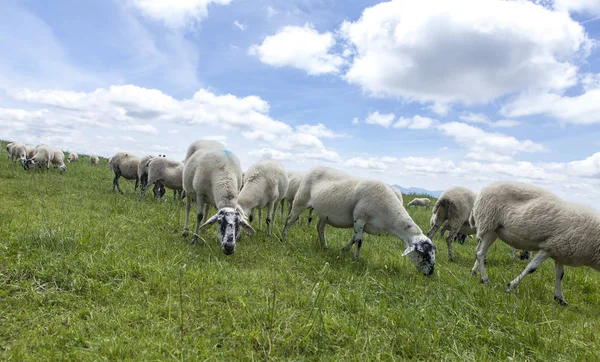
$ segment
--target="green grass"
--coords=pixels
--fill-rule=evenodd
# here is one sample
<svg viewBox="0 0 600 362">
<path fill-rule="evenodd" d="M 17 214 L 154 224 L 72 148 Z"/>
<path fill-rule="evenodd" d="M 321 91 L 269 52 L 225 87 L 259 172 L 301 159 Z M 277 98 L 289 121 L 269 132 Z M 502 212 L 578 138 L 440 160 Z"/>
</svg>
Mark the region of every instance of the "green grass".
<svg viewBox="0 0 600 362">
<path fill-rule="evenodd" d="M 570 305 L 562 308 L 553 301 L 554 279 L 553 263 L 548 261 L 509 295 L 505 291 L 506 284 L 520 273 L 527 262 L 512 259 L 508 246 L 499 241 L 490 248 L 488 270 L 491 282 L 485 286 L 469 274 L 474 260 L 475 240 L 455 245 L 457 262 L 448 263 L 446 245 L 436 236 L 438 251 L 435 275 L 428 278 L 417 272 L 409 259 L 400 257 L 404 247 L 401 241 L 389 236 L 366 236 L 359 263 L 339 250 L 351 239 L 352 231 L 327 228 L 329 249 L 321 249 L 314 224 L 306 228 L 306 212 L 292 229 L 285 244 L 265 236 L 265 227 L 251 238 L 244 234 L 234 255 L 226 257 L 217 245 L 215 227 L 201 237 L 207 242 L 190 246 L 190 238 L 181 237 L 185 209 L 167 192 L 165 200 L 155 201 L 149 192 L 141 202 L 132 182 L 121 180 L 125 195 L 112 194 L 112 174 L 105 159 L 95 168 L 84 155 L 62 175 L 56 171 L 31 173 L 7 163 L 5 149 L 0 158 L 0 360 L 325 360 L 449 360 L 472 361 L 492 360 L 591 361 L 600 357 L 600 293 L 597 273 L 587 268 L 566 268 L 564 294 Z M 426 233 L 431 210 L 409 209 L 409 213 Z M 283 224 L 279 214 L 274 234 L 280 236 Z"/>
</svg>

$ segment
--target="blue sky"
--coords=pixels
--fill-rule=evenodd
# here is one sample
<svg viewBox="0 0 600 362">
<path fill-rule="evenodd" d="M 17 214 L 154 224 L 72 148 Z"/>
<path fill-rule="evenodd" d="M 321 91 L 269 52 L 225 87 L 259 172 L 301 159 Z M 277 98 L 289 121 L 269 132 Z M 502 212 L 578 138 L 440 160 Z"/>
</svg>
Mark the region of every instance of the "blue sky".
<svg viewBox="0 0 600 362">
<path fill-rule="evenodd" d="M 42 142 L 71 150 L 108 156 L 125 149 L 140 155 L 164 153 L 181 160 L 190 141 L 206 137 L 223 141 L 239 156 L 245 169 L 262 156 L 281 160 L 288 170 L 306 170 L 317 165 L 327 165 L 390 183 L 438 190 L 459 184 L 477 190 L 494 180 L 511 179 L 542 185 L 563 197 L 574 197 L 595 207 L 600 198 L 600 71 L 600 6 L 598 0 L 538 0 L 534 1 L 474 0 L 400 0 L 388 1 L 280 0 L 113 0 L 4 0 L 0 5 L 0 138 L 36 144 Z"/>
</svg>

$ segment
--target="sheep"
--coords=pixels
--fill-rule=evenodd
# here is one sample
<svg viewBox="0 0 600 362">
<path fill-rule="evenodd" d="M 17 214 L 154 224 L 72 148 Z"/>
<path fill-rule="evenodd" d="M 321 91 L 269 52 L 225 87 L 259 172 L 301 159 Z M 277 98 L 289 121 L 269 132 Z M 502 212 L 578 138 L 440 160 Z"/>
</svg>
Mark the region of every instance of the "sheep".
<svg viewBox="0 0 600 362">
<path fill-rule="evenodd" d="M 14 144 L 16 143 L 13 142 L 11 142 L 6 145 L 6 149 L 8 154 L 8 159 L 11 160 L 12 154 L 11 150 Z"/>
<path fill-rule="evenodd" d="M 59 167 L 60 173 L 63 173 L 66 169 L 67 168 L 65 164 L 64 163 L 64 154 L 60 148 L 54 148 L 54 152 L 53 156 L 51 160 L 55 168 Z"/>
<path fill-rule="evenodd" d="M 491 184 L 484 188 L 476 199 L 470 219 L 470 225 L 476 227 L 478 243 L 476 254 L 476 260 L 471 273 L 475 276 L 479 267 L 482 283 L 488 283 L 488 277 L 484 264 L 484 259 L 491 245 L 498 238 L 514 248 L 532 251 L 539 251 L 521 274 L 509 283 L 506 291 L 510 292 L 515 289 L 524 277 L 534 272 L 548 257 L 555 260 L 555 287 L 554 300 L 563 305 L 567 305 L 562 292 L 562 281 L 564 274 L 564 266 L 588 266 L 600 272 L 600 242 L 597 237 L 600 233 L 600 215 L 590 208 L 560 199 L 554 194 L 539 187 L 522 183 L 505 181 Z"/>
<path fill-rule="evenodd" d="M 123 194 L 118 181 L 121 176 L 129 180 L 135 180 L 134 190 L 136 190 L 138 186 L 139 182 L 138 172 L 138 167 L 140 160 L 138 157 L 130 153 L 124 152 L 119 152 L 113 156 L 110 161 L 110 167 L 113 171 L 115 175 L 113 182 L 113 192 L 115 192 L 115 186 L 121 194 Z"/>
<path fill-rule="evenodd" d="M 276 205 L 285 197 L 288 187 L 288 176 L 282 164 L 278 161 L 270 159 L 260 159 L 247 170 L 244 185 L 239 194 L 238 200 L 239 204 L 245 213 L 250 212 L 249 222 L 253 222 L 254 208 L 258 208 L 259 218 L 259 229 L 261 229 L 262 219 L 262 210 L 266 205 L 268 209 L 266 220 L 267 228 L 267 235 L 271 236 L 273 227 L 276 210 Z"/>
<path fill-rule="evenodd" d="M 327 167 L 317 167 L 306 173 L 294 200 L 291 213 L 288 217 L 280 240 L 284 242 L 290 226 L 295 223 L 299 215 L 305 208 L 312 206 L 319 217 L 317 228 L 319 238 L 326 249 L 325 226 L 330 225 L 337 228 L 354 228 L 354 235 L 351 241 L 341 250 L 348 251 L 356 242 L 357 246 L 353 258 L 358 261 L 364 232 L 377 235 L 383 232 L 388 232 L 402 240 L 407 247 L 401 256 L 408 256 L 418 270 L 427 275 L 432 275 L 434 271 L 436 247 L 423 233 L 419 227 L 410 217 L 392 188 L 379 181 L 362 179 L 335 169 Z"/>
<path fill-rule="evenodd" d="M 468 221 L 476 196 L 474 192 L 463 187 L 454 187 L 444 191 L 440 196 L 434 205 L 430 222 L 430 229 L 426 236 L 432 240 L 439 227 L 442 227 L 442 238 L 445 231 L 448 230 L 448 234 L 446 241 L 448 248 L 448 257 L 450 261 L 454 261 L 455 257 L 452 244 L 458 233 L 466 235 L 474 234 L 476 231 L 470 228 Z"/>
<path fill-rule="evenodd" d="M 192 154 L 199 150 L 203 152 L 210 150 L 224 150 L 225 146 L 221 142 L 210 140 L 199 139 L 192 143 L 188 148 L 184 161 L 184 163 L 190 158 Z"/>
<path fill-rule="evenodd" d="M 55 152 L 53 148 L 44 144 L 40 144 L 36 146 L 34 155 L 24 163 L 24 169 L 28 169 L 30 165 L 41 167 L 46 165 L 49 171 L 50 164 L 54 157 Z"/>
<path fill-rule="evenodd" d="M 185 162 L 183 172 L 183 186 L 187 196 L 186 213 L 183 236 L 187 236 L 189 231 L 188 227 L 189 217 L 192 202 L 197 200 L 197 215 L 196 228 L 192 240 L 192 245 L 198 241 L 198 232 L 203 231 L 216 222 L 219 224 L 219 240 L 223 254 L 230 255 L 234 253 L 237 240 L 240 236 L 240 226 L 252 235 L 255 231 L 247 221 L 246 216 L 238 203 L 238 194 L 239 186 L 242 182 L 240 162 L 236 155 L 227 150 L 213 150 L 211 151 L 193 153 Z M 208 219 L 204 224 L 200 226 L 204 215 L 202 211 L 205 202 L 215 205 L 217 209 L 217 213 Z"/>
<path fill-rule="evenodd" d="M 97 155 L 92 153 L 89 159 L 90 163 L 95 166 L 99 164 L 99 159 Z"/>
<path fill-rule="evenodd" d="M 147 167 L 148 161 L 154 157 L 153 155 L 147 155 L 143 157 L 139 160 L 138 167 L 138 178 L 140 181 L 140 185 L 142 189 L 146 186 L 148 178 L 148 174 Z"/>
<path fill-rule="evenodd" d="M 11 147 L 10 152 L 10 156 L 13 161 L 13 163 L 16 163 L 18 159 L 20 161 L 22 166 L 25 167 L 28 158 L 27 155 L 27 150 L 25 146 L 25 145 L 18 143 L 14 143 Z"/>
<path fill-rule="evenodd" d="M 407 204 L 407 208 L 411 206 L 415 207 L 415 208 L 419 206 L 424 206 L 426 210 L 427 208 L 428 210 L 431 202 L 431 200 L 427 198 L 426 198 L 415 198 Z"/>
<path fill-rule="evenodd" d="M 78 154 L 74 152 L 71 152 L 68 157 L 68 159 L 67 159 L 69 163 L 78 161 Z"/>
<path fill-rule="evenodd" d="M 33 156 L 35 153 L 35 147 L 29 144 L 26 144 L 24 145 L 26 150 L 27 156 L 28 159 L 33 157 Z"/>
<path fill-rule="evenodd" d="M 160 156 L 156 158 L 150 158 L 147 162 L 146 166 L 147 170 L 147 180 L 146 185 L 141 186 L 141 192 L 143 193 L 149 185 L 154 184 L 159 182 L 162 186 L 170 188 L 174 191 L 174 198 L 176 198 L 176 194 L 179 194 L 179 198 L 181 201 L 181 192 L 183 189 L 183 169 L 184 163 L 182 162 L 170 160 Z M 155 197 L 157 196 L 155 192 Z"/>
<path fill-rule="evenodd" d="M 293 201 L 302 180 L 304 176 L 304 174 L 300 172 L 291 171 L 287 173 L 288 179 L 288 186 L 287 191 L 284 197 L 281 201 L 281 214 L 282 220 L 284 217 L 284 204 L 286 200 L 288 204 L 288 215 L 291 211 Z"/>
</svg>

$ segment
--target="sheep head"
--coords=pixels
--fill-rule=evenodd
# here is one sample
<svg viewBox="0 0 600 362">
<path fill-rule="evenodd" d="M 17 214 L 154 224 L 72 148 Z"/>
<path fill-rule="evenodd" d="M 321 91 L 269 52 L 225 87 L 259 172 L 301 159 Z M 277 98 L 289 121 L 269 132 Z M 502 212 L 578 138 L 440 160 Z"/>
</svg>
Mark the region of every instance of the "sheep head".
<svg viewBox="0 0 600 362">
<path fill-rule="evenodd" d="M 411 241 L 411 243 L 403 253 L 402 256 L 408 256 L 418 270 L 427 276 L 434 275 L 436 247 L 431 240 L 423 235 L 422 237 L 418 237 Z"/>
<path fill-rule="evenodd" d="M 218 235 L 222 250 L 227 255 L 234 254 L 236 243 L 240 236 L 242 228 L 252 235 L 255 231 L 247 221 L 244 213 L 239 207 L 235 209 L 228 207 L 224 207 L 204 223 L 200 228 L 201 233 L 210 226 L 215 223 L 219 223 L 219 235 Z"/>
</svg>

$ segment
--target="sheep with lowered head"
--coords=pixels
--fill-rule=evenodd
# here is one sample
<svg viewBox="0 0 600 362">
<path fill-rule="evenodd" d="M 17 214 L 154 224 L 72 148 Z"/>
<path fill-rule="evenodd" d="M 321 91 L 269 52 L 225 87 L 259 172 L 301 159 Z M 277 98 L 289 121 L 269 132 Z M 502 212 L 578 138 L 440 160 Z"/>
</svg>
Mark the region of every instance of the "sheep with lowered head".
<svg viewBox="0 0 600 362">
<path fill-rule="evenodd" d="M 148 186 L 157 183 L 174 191 L 174 199 L 178 193 L 180 201 L 181 199 L 181 193 L 183 189 L 183 171 L 184 163 L 179 161 L 171 160 L 164 157 L 156 157 L 148 160 L 146 165 L 148 177 L 146 184 L 141 187 L 142 194 Z M 155 197 L 157 196 L 155 192 Z"/>
<path fill-rule="evenodd" d="M 317 227 L 320 240 L 326 248 L 325 227 L 329 225 L 339 228 L 354 228 L 354 235 L 349 243 L 342 249 L 348 251 L 356 242 L 357 246 L 354 255 L 354 260 L 358 259 L 363 239 L 363 233 L 376 234 L 387 232 L 401 239 L 407 247 L 401 256 L 408 256 L 418 270 L 426 275 L 432 275 L 434 271 L 436 247 L 423 233 L 419 227 L 411 218 L 405 209 L 397 194 L 387 185 L 379 181 L 362 179 L 335 169 L 327 167 L 317 167 L 308 172 L 303 179 L 293 204 L 291 213 L 288 217 L 282 236 L 283 242 L 291 225 L 295 223 L 302 211 L 306 208 L 312 206 L 319 219 Z"/>
<path fill-rule="evenodd" d="M 54 168 L 59 168 L 61 174 L 62 173 L 66 170 L 67 167 L 64 163 L 64 155 L 63 151 L 59 148 L 54 148 L 54 153 L 51 161 L 54 166 Z"/>
<path fill-rule="evenodd" d="M 427 198 L 415 198 L 407 204 L 407 208 L 410 208 L 408 207 L 412 206 L 416 208 L 419 206 L 424 206 L 426 210 L 427 208 L 428 210 L 431 202 L 431 200 Z"/>
<path fill-rule="evenodd" d="M 45 166 L 49 169 L 51 163 L 54 158 L 54 154 L 55 152 L 53 148 L 45 144 L 40 144 L 36 146 L 34 155 L 25 162 L 24 168 L 28 169 L 30 165 L 32 165 L 37 168 L 37 167 L 41 167 Z"/>
<path fill-rule="evenodd" d="M 95 166 L 99 164 L 99 159 L 97 155 L 92 153 L 89 159 L 90 163 Z"/>
<path fill-rule="evenodd" d="M 219 240 L 223 252 L 227 255 L 234 254 L 237 240 L 240 236 L 242 227 L 252 235 L 255 231 L 246 220 L 246 216 L 238 203 L 238 192 L 242 179 L 242 174 L 239 159 L 231 152 L 227 150 L 213 150 L 211 151 L 193 153 L 185 162 L 183 172 L 183 186 L 187 197 L 186 213 L 183 236 L 187 236 L 189 232 L 188 225 L 192 202 L 197 201 L 197 213 L 196 228 L 192 240 L 192 244 L 198 241 L 198 232 L 203 231 L 214 223 L 218 223 Z M 216 206 L 218 212 L 208 219 L 204 224 L 200 226 L 203 216 L 203 206 L 205 202 Z"/>
<path fill-rule="evenodd" d="M 508 284 L 507 293 L 515 289 L 524 277 L 534 272 L 548 257 L 555 260 L 555 289 L 554 298 L 559 304 L 566 305 L 562 290 L 562 281 L 564 273 L 564 266 L 588 266 L 600 272 L 600 215 L 592 209 L 582 205 L 565 201 L 559 198 L 552 193 L 539 187 L 517 182 L 496 182 L 485 187 L 476 198 L 470 220 L 471 226 L 476 227 L 478 243 L 475 263 L 471 272 L 474 276 L 479 268 L 482 283 L 487 283 L 488 277 L 483 261 L 490 247 L 498 237 L 513 248 L 538 252 L 522 273 Z"/>
<path fill-rule="evenodd" d="M 130 180 L 135 180 L 134 190 L 136 190 L 139 184 L 138 169 L 140 159 L 132 153 L 124 152 L 117 152 L 110 160 L 109 166 L 113 171 L 115 175 L 113 182 L 113 192 L 115 192 L 115 186 L 122 195 L 123 193 L 118 182 L 120 177 Z"/>
<path fill-rule="evenodd" d="M 262 214 L 261 210 L 265 207 L 268 207 L 266 220 L 267 226 L 267 235 L 271 235 L 276 211 L 276 207 L 285 196 L 288 188 L 288 175 L 280 161 L 269 159 L 260 159 L 248 169 L 245 175 L 244 185 L 239 194 L 238 200 L 239 204 L 247 215 L 250 211 L 250 222 L 252 222 L 254 213 L 254 208 L 258 208 L 259 218 L 259 229 L 261 228 Z"/>
<path fill-rule="evenodd" d="M 13 161 L 13 163 L 16 163 L 18 159 L 24 168 L 28 159 L 28 155 L 27 150 L 24 144 L 19 143 L 15 143 L 11 146 L 10 151 L 10 156 Z"/>
<path fill-rule="evenodd" d="M 68 159 L 67 159 L 69 163 L 78 161 L 78 154 L 74 152 L 71 152 L 68 157 Z"/>
</svg>

